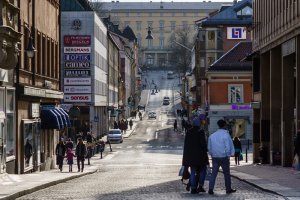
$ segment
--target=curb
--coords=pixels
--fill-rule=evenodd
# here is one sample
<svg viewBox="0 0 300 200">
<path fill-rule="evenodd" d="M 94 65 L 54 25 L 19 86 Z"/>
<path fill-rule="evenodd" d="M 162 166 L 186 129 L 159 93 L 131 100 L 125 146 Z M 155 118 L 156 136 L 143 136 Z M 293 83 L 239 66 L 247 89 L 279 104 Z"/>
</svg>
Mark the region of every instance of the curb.
<svg viewBox="0 0 300 200">
<path fill-rule="evenodd" d="M 17 192 L 13 194 L 10 194 L 5 197 L 1 198 L 0 199 L 7 200 L 12 200 L 28 194 L 35 192 L 39 190 L 44 189 L 51 186 L 61 183 L 77 178 L 87 175 L 92 174 L 98 171 L 98 169 L 94 170 L 90 172 L 87 172 L 79 174 L 80 175 L 75 175 L 65 178 L 50 182 L 39 185 L 32 188 L 23 190 L 24 191 Z"/>
<path fill-rule="evenodd" d="M 279 193 L 272 190 L 267 189 L 261 186 L 259 186 L 259 185 L 247 180 L 236 175 L 234 175 L 231 173 L 230 172 L 231 177 L 235 178 L 248 184 L 265 192 L 271 193 L 277 195 L 278 195 L 286 199 L 287 199 L 286 197 Z M 231 172 L 240 173 L 242 173 L 234 170 L 230 170 Z M 259 178 L 258 176 L 257 178 Z"/>
</svg>

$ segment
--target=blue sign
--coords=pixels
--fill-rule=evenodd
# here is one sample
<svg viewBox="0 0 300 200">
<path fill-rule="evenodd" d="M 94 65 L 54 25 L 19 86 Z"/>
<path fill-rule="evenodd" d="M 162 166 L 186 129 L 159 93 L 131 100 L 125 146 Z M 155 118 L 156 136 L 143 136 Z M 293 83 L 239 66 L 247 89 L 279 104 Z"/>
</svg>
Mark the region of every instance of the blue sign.
<svg viewBox="0 0 300 200">
<path fill-rule="evenodd" d="M 243 38 L 242 37 L 242 30 L 243 32 L 242 28 L 232 28 L 232 38 L 237 39 Z"/>
<path fill-rule="evenodd" d="M 86 54 L 64 54 L 64 61 L 90 61 L 91 58 L 89 54 L 88 55 Z"/>
</svg>

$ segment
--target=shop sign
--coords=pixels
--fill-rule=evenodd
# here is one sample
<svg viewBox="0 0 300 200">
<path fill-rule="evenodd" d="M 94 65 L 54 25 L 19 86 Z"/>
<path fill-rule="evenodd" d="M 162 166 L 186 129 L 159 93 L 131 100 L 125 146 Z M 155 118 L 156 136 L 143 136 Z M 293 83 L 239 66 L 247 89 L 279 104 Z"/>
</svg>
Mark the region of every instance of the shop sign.
<svg viewBox="0 0 300 200">
<path fill-rule="evenodd" d="M 24 89 L 24 95 L 32 96 L 45 97 L 46 92 L 45 89 L 41 89 L 32 87 L 29 87 L 25 86 Z"/>
<path fill-rule="evenodd" d="M 91 53 L 91 47 L 64 47 L 64 53 L 69 53 L 80 54 Z"/>
<path fill-rule="evenodd" d="M 64 78 L 64 85 L 91 85 L 91 78 Z"/>
<path fill-rule="evenodd" d="M 64 67 L 65 68 L 71 69 L 78 68 L 90 68 L 90 62 L 65 62 Z"/>
<path fill-rule="evenodd" d="M 91 71 L 89 70 L 65 70 L 64 73 L 65 77 L 90 77 L 91 75 Z"/>
<path fill-rule="evenodd" d="M 246 34 L 247 32 L 245 27 L 227 27 L 227 39 L 246 39 Z"/>
<path fill-rule="evenodd" d="M 31 106 L 31 117 L 34 118 L 39 118 L 40 116 L 40 104 L 38 103 L 32 103 Z"/>
<path fill-rule="evenodd" d="M 64 102 L 90 102 L 91 100 L 91 95 L 89 94 L 83 94 L 81 95 L 77 94 L 73 94 L 75 95 L 64 95 Z"/>
<path fill-rule="evenodd" d="M 64 61 L 90 61 L 91 59 L 91 58 L 90 54 L 65 54 L 64 57 Z"/>
<path fill-rule="evenodd" d="M 91 86 L 64 86 L 64 93 L 91 93 Z"/>
<path fill-rule="evenodd" d="M 89 46 L 91 43 L 91 36 L 89 35 L 65 35 L 64 38 L 64 45 L 67 46 Z"/>
<path fill-rule="evenodd" d="M 232 104 L 232 110 L 247 110 L 252 109 L 251 105 L 242 105 Z"/>
</svg>

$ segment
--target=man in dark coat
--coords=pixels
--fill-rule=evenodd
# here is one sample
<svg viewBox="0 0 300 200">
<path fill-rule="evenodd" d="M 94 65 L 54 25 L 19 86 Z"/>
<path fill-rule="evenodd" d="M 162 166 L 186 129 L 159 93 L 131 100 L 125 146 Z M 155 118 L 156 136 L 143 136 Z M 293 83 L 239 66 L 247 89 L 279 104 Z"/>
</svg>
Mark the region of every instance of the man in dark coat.
<svg viewBox="0 0 300 200">
<path fill-rule="evenodd" d="M 83 142 L 82 138 L 79 138 L 78 141 L 78 143 L 76 147 L 77 164 L 78 168 L 78 172 L 80 172 L 80 162 L 81 164 L 81 172 L 83 172 L 84 168 L 84 162 L 87 150 L 86 151 L 86 147 L 84 143 Z"/>
<path fill-rule="evenodd" d="M 182 164 L 183 166 L 190 167 L 191 171 L 190 180 L 191 193 L 193 194 L 197 194 L 199 192 L 206 192 L 203 188 L 206 172 L 206 167 L 209 163 L 208 160 L 207 149 L 207 145 L 205 136 L 205 132 L 201 129 L 200 128 L 200 124 L 199 117 L 198 119 L 197 117 L 193 119 L 192 128 L 188 128 L 185 138 L 184 143 L 183 157 Z M 199 188 L 198 186 L 199 183 Z"/>
</svg>

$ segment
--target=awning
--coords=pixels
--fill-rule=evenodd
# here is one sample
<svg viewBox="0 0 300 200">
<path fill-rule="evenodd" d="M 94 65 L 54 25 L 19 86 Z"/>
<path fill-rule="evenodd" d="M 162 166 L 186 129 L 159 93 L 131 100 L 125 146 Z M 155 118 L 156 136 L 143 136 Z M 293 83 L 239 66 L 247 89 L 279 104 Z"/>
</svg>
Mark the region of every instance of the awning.
<svg viewBox="0 0 300 200">
<path fill-rule="evenodd" d="M 44 129 L 62 129 L 66 127 L 71 127 L 71 125 L 70 120 L 68 115 L 63 109 L 59 108 L 55 108 L 55 109 L 42 110 L 41 113 L 41 128 Z"/>
</svg>

